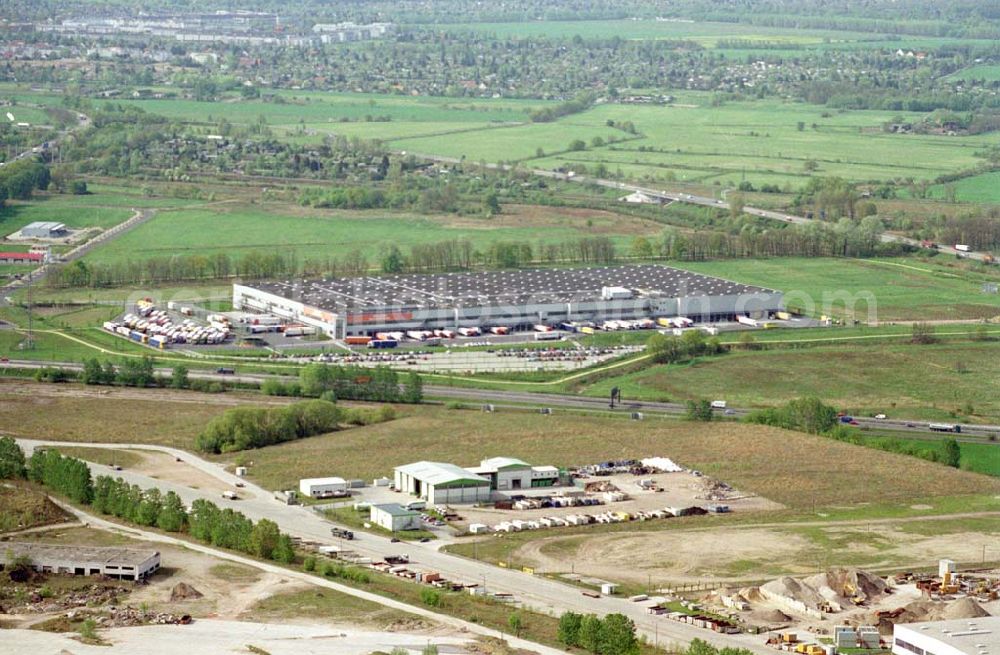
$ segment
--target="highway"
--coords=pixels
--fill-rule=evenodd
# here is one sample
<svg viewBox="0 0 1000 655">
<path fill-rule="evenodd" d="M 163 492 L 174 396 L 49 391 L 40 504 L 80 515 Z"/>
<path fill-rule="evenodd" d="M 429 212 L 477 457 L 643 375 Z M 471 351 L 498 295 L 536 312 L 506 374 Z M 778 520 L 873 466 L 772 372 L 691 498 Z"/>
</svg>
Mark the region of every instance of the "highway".
<svg viewBox="0 0 1000 655">
<path fill-rule="evenodd" d="M 609 399 L 566 394 L 495 390 L 433 385 L 424 385 L 424 395 L 429 400 L 455 400 L 486 405 L 494 405 L 494 409 L 515 408 L 542 408 L 627 413 L 638 412 L 644 415 L 680 415 L 686 413 L 685 403 L 630 400 L 626 398 L 611 409 Z M 930 430 L 930 422 L 895 417 L 883 419 L 859 416 L 852 416 L 858 428 L 925 434 L 943 434 Z M 193 379 L 258 385 L 269 378 L 287 382 L 287 376 L 258 373 L 244 373 L 224 374 L 208 371 L 191 370 L 188 376 Z M 50 366 L 55 366 L 75 371 L 82 371 L 82 365 L 70 362 L 43 362 L 28 360 L 9 360 L 0 366 L 13 369 L 34 370 Z M 960 423 L 961 432 L 957 437 L 978 437 L 977 442 L 983 437 L 1000 437 L 1000 425 L 974 424 Z M 748 408 L 730 407 L 725 410 L 715 410 L 720 417 L 739 419 L 754 410 Z M 156 375 L 169 377 L 173 371 L 168 368 L 156 368 Z"/>
<path fill-rule="evenodd" d="M 640 192 L 656 200 L 686 203 L 723 209 L 728 209 L 729 205 L 726 201 L 715 198 L 651 188 L 629 183 L 543 169 L 521 169 L 533 175 L 568 182 L 588 184 L 614 189 L 624 192 Z M 742 212 L 749 215 L 794 224 L 807 224 L 816 220 L 804 216 L 747 206 L 743 206 Z M 937 245 L 936 250 L 943 253 L 979 261 L 992 261 L 990 253 L 959 251 L 952 246 Z M 882 242 L 904 244 L 918 248 L 922 247 L 919 240 L 887 232 L 883 232 L 879 237 Z M 462 159 L 421 153 L 409 153 L 418 158 L 441 163 L 456 164 L 462 163 Z M 509 170 L 510 165 L 487 164 L 487 168 Z"/>
<path fill-rule="evenodd" d="M 300 506 L 288 506 L 274 499 L 268 491 L 226 471 L 220 466 L 188 452 L 161 446 L 35 440 L 18 438 L 18 442 L 28 455 L 37 447 L 64 446 L 116 449 L 130 448 L 166 453 L 227 484 L 242 482 L 245 486 L 238 491 L 254 496 L 233 501 L 222 498 L 221 494 L 183 486 L 127 470 L 116 471 L 107 466 L 90 463 L 92 474 L 118 477 L 144 488 L 158 488 L 163 492 L 174 491 L 188 504 L 199 498 L 204 498 L 223 508 L 238 510 L 255 521 L 264 518 L 272 520 L 284 531 L 293 536 L 328 545 L 340 545 L 372 560 L 382 560 L 387 555 L 408 554 L 414 570 L 439 572 L 447 579 L 484 586 L 491 592 L 509 593 L 524 606 L 543 613 L 571 611 L 603 615 L 618 612 L 631 618 L 650 641 L 662 644 L 686 643 L 695 638 L 706 639 L 719 646 L 747 648 L 762 655 L 773 655 L 773 651 L 763 645 L 761 635 L 723 635 L 646 613 L 646 604 L 634 603 L 622 598 L 585 596 L 580 588 L 520 571 L 497 567 L 478 561 L 438 551 L 435 543 L 391 543 L 389 538 L 367 533 L 356 533 L 356 540 L 344 541 L 331 537 L 330 528 L 334 525 L 310 509 Z"/>
</svg>

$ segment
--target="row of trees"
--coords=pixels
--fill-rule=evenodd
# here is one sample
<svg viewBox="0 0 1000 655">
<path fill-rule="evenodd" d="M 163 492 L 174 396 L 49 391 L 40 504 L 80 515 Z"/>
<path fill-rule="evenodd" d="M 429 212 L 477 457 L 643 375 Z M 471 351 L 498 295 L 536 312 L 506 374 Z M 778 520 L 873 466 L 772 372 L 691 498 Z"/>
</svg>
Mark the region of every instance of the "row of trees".
<svg viewBox="0 0 1000 655">
<path fill-rule="evenodd" d="M 47 449 L 35 449 L 28 462 L 27 475 L 31 481 L 44 485 L 80 504 L 89 504 L 93 497 L 93 486 L 89 468 L 86 463 L 78 459 L 61 455 L 58 451 Z"/>
<path fill-rule="evenodd" d="M 186 510 L 182 500 L 175 492 L 171 491 L 164 495 L 156 488 L 144 490 L 137 485 L 129 484 L 120 478 L 114 479 L 108 476 L 97 476 L 93 486 L 93 496 L 91 504 L 94 510 L 106 515 L 111 515 L 142 526 L 156 527 L 168 532 L 179 532 L 186 527 Z"/>
<path fill-rule="evenodd" d="M 423 397 L 423 385 L 419 374 L 410 371 L 402 385 L 396 370 L 383 366 L 371 368 L 358 366 L 345 366 L 311 363 L 300 370 L 300 380 L 301 394 L 305 396 L 325 398 L 393 402 L 420 403 Z"/>
<path fill-rule="evenodd" d="M 91 358 L 84 361 L 82 370 L 79 376 L 81 382 L 88 385 L 114 385 L 138 387 L 153 386 L 158 382 L 154 371 L 153 360 L 147 356 L 140 359 L 126 358 L 118 367 L 110 361 L 101 362 L 98 358 Z M 185 388 L 187 380 L 187 369 L 181 366 L 182 371 L 175 370 L 175 377 L 172 381 L 175 385 L 182 384 L 176 388 Z"/>
<path fill-rule="evenodd" d="M 308 400 L 281 407 L 262 408 L 250 407 L 238 407 L 230 409 L 211 420 L 196 440 L 196 447 L 203 452 L 220 453 L 251 449 L 334 431 L 340 428 L 341 412 L 335 403 L 325 400 Z"/>
<path fill-rule="evenodd" d="M 299 275 L 356 276 L 368 274 L 376 264 L 386 273 L 421 272 L 449 270 L 467 270 L 478 267 L 495 268 L 515 268 L 533 265 L 559 263 L 607 264 L 618 260 L 618 255 L 612 239 L 603 237 L 584 237 L 558 242 L 534 245 L 526 241 L 496 241 L 480 250 L 467 240 L 452 240 L 413 246 L 405 253 L 394 245 L 388 247 L 378 262 L 373 262 L 362 251 L 351 251 L 339 258 L 300 261 L 294 251 L 250 251 L 240 255 L 221 253 L 210 255 L 175 255 L 105 263 L 89 263 L 83 260 L 53 267 L 46 279 L 51 287 L 100 287 L 238 277 L 245 279 L 261 279 Z"/>
<path fill-rule="evenodd" d="M 578 647 L 598 655 L 638 655 L 640 647 L 633 621 L 624 615 L 616 613 L 607 615 L 603 619 L 595 615 L 583 615 L 572 612 L 566 612 L 560 616 L 557 635 L 559 642 L 567 646 Z"/>
<path fill-rule="evenodd" d="M 143 489 L 118 478 L 99 476 L 92 481 L 88 465 L 84 461 L 63 455 L 53 449 L 36 449 L 26 463 L 23 451 L 11 437 L 0 437 L 0 480 L 25 478 L 43 485 L 76 503 L 91 506 L 95 511 L 146 527 L 157 527 L 168 532 L 187 532 L 200 541 L 213 545 L 284 563 L 292 563 L 295 558 L 294 545 L 289 535 L 282 533 L 273 521 L 263 519 L 255 523 L 240 512 L 228 508 L 224 510 L 204 499 L 194 500 L 189 513 L 178 495 L 172 491 L 164 494 L 157 488 Z"/>
<path fill-rule="evenodd" d="M 838 421 L 836 409 L 825 404 L 816 397 L 804 397 L 789 401 L 784 407 L 760 409 L 749 414 L 746 418 L 747 422 L 773 426 L 793 430 L 815 434 L 827 433 L 837 425 Z"/>
</svg>

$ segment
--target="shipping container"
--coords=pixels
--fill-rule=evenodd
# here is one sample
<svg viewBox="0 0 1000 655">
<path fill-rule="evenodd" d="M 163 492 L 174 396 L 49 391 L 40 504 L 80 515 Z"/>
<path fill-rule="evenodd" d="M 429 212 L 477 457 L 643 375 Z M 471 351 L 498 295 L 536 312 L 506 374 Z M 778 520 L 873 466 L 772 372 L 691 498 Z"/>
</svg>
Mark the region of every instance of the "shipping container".
<svg viewBox="0 0 1000 655">
<path fill-rule="evenodd" d="M 534 335 L 534 340 L 539 341 L 558 340 L 562 339 L 562 334 L 559 332 L 551 331 L 549 332 L 536 332 Z"/>
<path fill-rule="evenodd" d="M 345 336 L 345 342 L 349 345 L 366 345 L 373 340 L 368 336 Z"/>
<path fill-rule="evenodd" d="M 495 335 L 506 335 L 510 333 L 510 328 L 506 326 L 494 326 L 489 329 L 490 332 Z"/>
<path fill-rule="evenodd" d="M 458 329 L 458 333 L 462 336 L 469 337 L 477 336 L 481 335 L 481 331 L 479 327 L 462 327 Z"/>
<path fill-rule="evenodd" d="M 969 245 L 961 244 L 956 244 L 954 249 L 963 252 L 969 252 L 972 250 L 971 249 Z"/>
<path fill-rule="evenodd" d="M 752 327 L 758 327 L 758 321 L 749 317 L 741 315 L 737 315 L 736 319 L 738 323 Z"/>
</svg>

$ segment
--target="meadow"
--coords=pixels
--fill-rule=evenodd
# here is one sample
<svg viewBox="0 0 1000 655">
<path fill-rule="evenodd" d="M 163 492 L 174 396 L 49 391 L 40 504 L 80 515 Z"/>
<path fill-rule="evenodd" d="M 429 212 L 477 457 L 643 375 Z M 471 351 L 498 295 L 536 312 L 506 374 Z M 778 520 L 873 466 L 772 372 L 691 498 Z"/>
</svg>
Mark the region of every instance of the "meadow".
<svg viewBox="0 0 1000 655">
<path fill-rule="evenodd" d="M 992 204 L 1000 204 L 1000 171 L 994 171 L 960 179 L 952 183 L 956 200 L 973 203 Z M 935 185 L 929 189 L 928 195 L 932 198 L 941 199 L 946 197 L 946 190 L 945 185 Z"/>
<path fill-rule="evenodd" d="M 742 283 L 778 289 L 784 292 L 787 305 L 817 316 L 821 314 L 842 318 L 857 318 L 863 322 L 874 321 L 978 319 L 1000 316 L 1000 295 L 983 293 L 983 282 L 997 282 L 1000 275 L 990 269 L 966 267 L 953 258 L 940 256 L 930 259 L 911 258 L 886 259 L 782 258 L 670 263 L 677 267 L 700 273 L 738 281 Z"/>
<path fill-rule="evenodd" d="M 931 345 L 887 344 L 857 344 L 791 349 L 731 352 L 725 355 L 677 365 L 660 365 L 574 388 L 591 396 L 606 397 L 613 386 L 618 386 L 624 399 L 642 399 L 678 402 L 690 399 L 724 399 L 733 406 L 750 408 L 776 406 L 798 397 L 815 396 L 845 412 L 870 416 L 876 414 L 917 419 L 997 423 L 1000 418 L 1000 342 L 953 342 Z"/>
<path fill-rule="evenodd" d="M 105 229 L 127 220 L 132 214 L 131 210 L 124 208 L 93 206 L 73 202 L 74 196 L 63 196 L 53 203 L 42 198 L 27 202 L 12 201 L 0 210 L 0 235 L 6 236 L 19 230 L 29 223 L 36 221 L 54 221 L 64 223 L 70 228 L 98 228 Z"/>
<path fill-rule="evenodd" d="M 994 64 L 978 64 L 960 70 L 948 76 L 948 80 L 981 80 L 989 82 L 1000 81 L 1000 65 Z"/>
<path fill-rule="evenodd" d="M 187 209 L 160 213 L 157 217 L 88 255 L 87 262 L 116 262 L 182 254 L 210 255 L 221 252 L 233 255 L 254 251 L 294 252 L 300 259 L 339 257 L 356 249 L 373 259 L 389 244 L 411 245 L 430 244 L 449 239 L 468 239 L 479 249 L 498 241 L 556 242 L 594 234 L 607 234 L 624 247 L 636 233 L 651 235 L 659 232 L 663 227 L 651 221 L 595 212 L 589 218 L 590 224 L 577 218 L 571 210 L 545 208 L 527 216 L 503 213 L 491 219 L 482 217 L 432 216 L 380 211 L 339 211 L 296 207 L 278 203 L 253 205 L 234 203 L 207 208 Z"/>
</svg>

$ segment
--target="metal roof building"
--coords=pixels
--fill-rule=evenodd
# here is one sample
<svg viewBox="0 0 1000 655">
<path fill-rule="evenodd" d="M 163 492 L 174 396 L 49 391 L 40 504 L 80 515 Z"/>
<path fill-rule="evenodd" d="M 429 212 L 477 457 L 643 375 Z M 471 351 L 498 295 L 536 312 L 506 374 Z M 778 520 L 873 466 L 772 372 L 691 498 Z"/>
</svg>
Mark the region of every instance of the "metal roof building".
<svg viewBox="0 0 1000 655">
<path fill-rule="evenodd" d="M 562 269 L 539 269 L 451 273 L 431 275 L 417 274 L 371 277 L 278 281 L 247 285 L 234 285 L 234 309 L 266 312 L 314 326 L 335 337 L 371 334 L 380 331 L 499 326 L 514 328 L 576 320 L 626 320 L 654 317 L 686 316 L 701 321 L 731 319 L 737 314 L 756 316 L 783 309 L 781 292 L 659 265 L 648 264 Z"/>
<path fill-rule="evenodd" d="M 893 632 L 892 655 L 1000 655 L 1000 617 L 988 616 L 989 617 L 972 618 L 905 624 L 895 624 Z"/>
<path fill-rule="evenodd" d="M 41 572 L 62 573 L 80 575 L 102 575 L 123 579 L 139 580 L 147 577 L 160 568 L 160 553 L 154 550 L 113 547 L 84 547 L 22 542 L 0 543 L 0 554 L 4 555 L 0 560 L 0 571 L 10 558 L 23 556 L 29 559 L 33 568 Z"/>
<path fill-rule="evenodd" d="M 394 468 L 395 486 L 397 490 L 423 498 L 433 505 L 455 503 L 473 503 L 487 501 L 491 498 L 491 484 L 489 479 L 452 464 L 436 462 L 423 461 Z"/>
<path fill-rule="evenodd" d="M 64 223 L 49 221 L 40 221 L 30 223 L 21 229 L 20 233 L 22 237 L 37 238 L 58 238 L 66 235 L 66 227 Z"/>
</svg>

